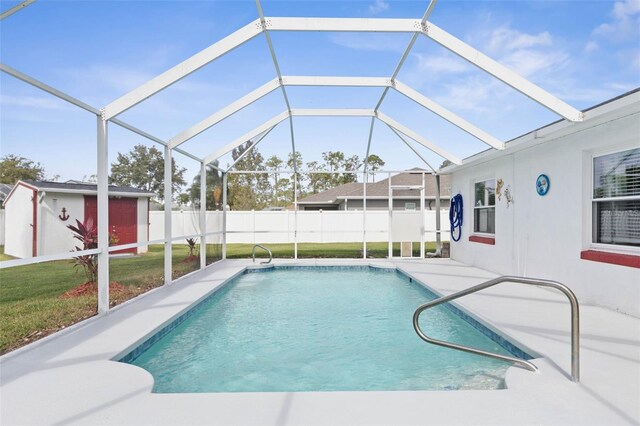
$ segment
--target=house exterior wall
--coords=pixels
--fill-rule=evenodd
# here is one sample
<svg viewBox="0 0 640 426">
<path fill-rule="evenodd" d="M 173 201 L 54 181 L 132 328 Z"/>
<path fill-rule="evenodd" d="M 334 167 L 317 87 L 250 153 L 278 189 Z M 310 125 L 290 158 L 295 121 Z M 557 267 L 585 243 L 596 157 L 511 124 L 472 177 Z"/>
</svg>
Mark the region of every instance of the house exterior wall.
<svg viewBox="0 0 640 426">
<path fill-rule="evenodd" d="M 16 187 L 12 195 L 7 201 L 5 205 L 5 253 L 8 255 L 21 258 L 32 256 L 32 242 L 33 232 L 31 227 L 33 220 L 33 203 L 32 205 L 33 190 L 25 186 L 20 185 Z"/>
<path fill-rule="evenodd" d="M 609 151 L 616 151 L 640 146 L 640 122 L 637 114 L 640 107 L 637 101 L 586 122 L 574 125 L 569 129 L 545 136 L 543 142 L 518 150 L 509 155 L 497 153 L 493 159 L 488 156 L 479 164 L 455 169 L 452 173 L 452 194 L 461 193 L 464 204 L 464 221 L 461 241 L 451 243 L 451 257 L 456 260 L 503 274 L 510 274 L 555 280 L 565 284 L 575 291 L 581 302 L 607 307 L 640 317 L 640 268 L 585 260 L 580 259 L 581 252 L 591 247 L 591 219 L 592 157 Z M 503 178 L 505 187 L 510 184 L 514 202 L 508 207 L 503 195 L 501 202 L 496 199 L 495 220 L 495 246 L 468 240 L 473 233 L 473 186 L 476 180 Z M 546 196 L 539 196 L 536 191 L 536 178 L 543 173 L 550 178 L 550 189 Z"/>
</svg>

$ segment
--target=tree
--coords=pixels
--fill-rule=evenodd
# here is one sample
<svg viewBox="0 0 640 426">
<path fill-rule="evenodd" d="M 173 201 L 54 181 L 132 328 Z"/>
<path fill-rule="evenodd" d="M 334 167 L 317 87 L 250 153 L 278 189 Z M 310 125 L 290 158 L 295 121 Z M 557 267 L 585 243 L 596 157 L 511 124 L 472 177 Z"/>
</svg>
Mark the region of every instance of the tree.
<svg viewBox="0 0 640 426">
<path fill-rule="evenodd" d="M 220 174 L 216 168 L 219 164 L 216 160 L 213 164 L 208 164 L 206 168 L 206 172 L 205 176 L 206 180 L 206 210 L 217 210 L 222 208 L 222 201 L 220 196 L 222 187 L 222 179 Z M 200 208 L 200 172 L 194 178 L 191 186 L 188 191 L 190 201 L 195 208 Z"/>
<path fill-rule="evenodd" d="M 154 193 L 157 200 L 164 200 L 164 160 L 163 155 L 157 148 L 153 147 L 149 148 L 144 145 L 140 144 L 135 146 L 130 152 L 126 154 L 118 153 L 116 162 L 111 165 L 111 174 L 109 178 L 109 183 L 122 186 L 129 186 L 148 191 Z M 172 192 L 177 195 L 182 187 L 186 184 L 184 178 L 185 168 L 178 168 L 172 157 Z"/>
<path fill-rule="evenodd" d="M 24 157 L 8 154 L 0 159 L 0 183 L 9 184 L 14 184 L 19 180 L 44 180 L 44 168 L 40 163 L 36 163 Z"/>
<path fill-rule="evenodd" d="M 266 161 L 265 165 L 268 171 L 274 171 L 274 187 L 273 185 L 274 191 L 273 191 L 275 200 L 272 200 L 272 205 L 278 206 L 278 186 L 279 172 L 281 168 L 284 163 L 284 161 L 275 155 L 273 155 Z"/>
<path fill-rule="evenodd" d="M 378 156 L 374 154 L 372 154 L 367 157 L 366 163 L 368 164 L 368 170 L 373 179 L 373 182 L 375 182 L 375 172 L 381 169 L 385 164 L 385 162 Z"/>
<path fill-rule="evenodd" d="M 270 185 L 267 174 L 245 173 L 247 174 L 230 174 L 228 180 L 229 189 L 228 198 L 229 205 L 232 209 L 239 210 L 263 209 L 268 203 Z M 232 150 L 232 159 L 237 162 L 234 167 L 238 170 L 253 171 L 266 171 L 263 156 L 254 147 L 252 150 L 253 141 L 247 141 L 247 142 Z"/>
<path fill-rule="evenodd" d="M 453 164 L 450 160 L 446 159 L 445 159 L 440 166 L 439 169 L 441 169 L 450 165 Z"/>
<path fill-rule="evenodd" d="M 350 157 L 346 157 L 341 151 L 330 151 L 322 153 L 322 157 L 325 162 L 325 169 L 336 171 L 342 170 L 347 171 L 357 171 L 361 166 L 359 157 L 356 154 Z M 357 174 L 353 173 L 333 173 L 328 176 L 328 181 L 325 189 L 334 187 L 348 183 L 357 181 Z"/>
</svg>

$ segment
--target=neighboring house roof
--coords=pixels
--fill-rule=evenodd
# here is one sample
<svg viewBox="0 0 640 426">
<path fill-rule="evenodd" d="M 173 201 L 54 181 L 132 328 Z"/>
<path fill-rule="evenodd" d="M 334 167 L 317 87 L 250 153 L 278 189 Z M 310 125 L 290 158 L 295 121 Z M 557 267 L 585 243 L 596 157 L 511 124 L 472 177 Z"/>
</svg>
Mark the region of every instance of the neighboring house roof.
<svg viewBox="0 0 640 426">
<path fill-rule="evenodd" d="M 304 198 L 298 201 L 298 204 L 338 204 L 341 200 L 348 199 L 362 199 L 364 195 L 364 185 L 361 183 L 348 183 L 330 189 Z M 391 177 L 391 186 L 422 186 L 422 169 L 414 168 L 405 173 L 401 173 Z M 389 178 L 376 182 L 367 184 L 366 195 L 367 199 L 387 199 L 389 192 Z M 435 178 L 431 173 L 425 173 L 425 198 L 435 198 L 436 193 Z M 420 194 L 418 189 L 394 189 L 393 194 L 394 198 L 419 198 Z M 446 175 L 441 175 L 441 198 L 446 199 L 450 198 L 450 176 Z"/>
<path fill-rule="evenodd" d="M 97 194 L 97 184 L 89 183 L 82 183 L 42 181 L 26 180 L 19 180 L 12 188 L 5 198 L 3 203 L 6 203 L 17 186 L 22 185 L 29 187 L 40 192 L 72 193 L 91 195 Z M 155 194 L 147 191 L 132 187 L 109 185 L 108 189 L 109 195 L 116 196 L 154 197 Z"/>
<path fill-rule="evenodd" d="M 7 184 L 0 184 L 0 202 L 3 202 L 8 195 L 11 191 L 13 187 L 13 185 Z"/>
</svg>

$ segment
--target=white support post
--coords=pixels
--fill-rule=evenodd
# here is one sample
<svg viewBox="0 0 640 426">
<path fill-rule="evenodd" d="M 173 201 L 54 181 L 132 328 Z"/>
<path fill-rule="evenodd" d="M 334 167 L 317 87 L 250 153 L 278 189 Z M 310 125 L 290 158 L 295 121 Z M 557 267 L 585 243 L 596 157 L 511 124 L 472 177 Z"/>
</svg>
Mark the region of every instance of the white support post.
<svg viewBox="0 0 640 426">
<path fill-rule="evenodd" d="M 164 285 L 169 285 L 172 281 L 172 154 L 171 149 L 167 146 L 165 146 L 164 153 L 164 234 L 165 245 L 164 256 Z"/>
<path fill-rule="evenodd" d="M 393 246 L 392 223 L 392 208 L 393 210 L 392 201 L 392 194 L 391 177 L 391 173 L 388 173 L 388 257 L 390 260 L 393 256 Z"/>
<path fill-rule="evenodd" d="M 578 122 L 583 121 L 584 117 L 583 113 L 567 104 L 526 79 L 453 36 L 430 22 L 425 25 L 423 34 L 434 41 L 467 61 L 473 65 L 481 69 L 555 113 L 571 121 Z"/>
<path fill-rule="evenodd" d="M 420 191 L 420 209 L 421 219 L 420 224 L 421 222 L 420 237 L 420 258 L 423 259 L 425 258 L 425 233 L 426 229 L 425 222 L 425 174 L 423 171 L 421 174 L 421 178 L 422 183 Z"/>
<path fill-rule="evenodd" d="M 298 173 L 294 172 L 294 259 L 298 259 L 298 206 L 297 199 L 298 187 L 297 174 Z M 295 158 L 294 161 L 295 164 Z"/>
<path fill-rule="evenodd" d="M 440 175 L 435 173 L 436 189 L 436 199 L 435 203 L 436 215 L 436 251 L 435 256 L 437 257 L 441 256 L 442 243 L 441 240 L 441 221 L 440 217 L 441 211 L 441 196 Z"/>
<path fill-rule="evenodd" d="M 222 228 L 222 259 L 226 259 L 227 253 L 227 204 L 228 200 L 227 199 L 228 173 L 222 171 L 223 189 L 223 205 Z"/>
<path fill-rule="evenodd" d="M 368 174 L 365 166 L 365 170 L 363 174 L 363 259 L 367 260 L 367 234 L 366 230 L 367 220 L 366 222 L 367 214 L 367 199 L 366 201 L 367 193 L 367 188 Z"/>
<path fill-rule="evenodd" d="M 207 183 L 206 174 L 206 165 L 203 161 L 201 164 L 200 179 L 200 210 L 199 214 L 200 224 L 200 269 L 204 269 L 206 266 L 206 252 L 207 248 L 206 243 L 206 230 L 207 232 L 206 215 L 207 208 L 206 201 L 207 190 L 206 181 Z"/>
<path fill-rule="evenodd" d="M 98 248 L 102 251 L 97 255 L 98 267 L 98 274 L 97 278 L 98 292 L 98 314 L 105 314 L 109 309 L 109 217 L 108 176 L 108 122 L 99 115 L 97 117 L 97 225 Z"/>
</svg>

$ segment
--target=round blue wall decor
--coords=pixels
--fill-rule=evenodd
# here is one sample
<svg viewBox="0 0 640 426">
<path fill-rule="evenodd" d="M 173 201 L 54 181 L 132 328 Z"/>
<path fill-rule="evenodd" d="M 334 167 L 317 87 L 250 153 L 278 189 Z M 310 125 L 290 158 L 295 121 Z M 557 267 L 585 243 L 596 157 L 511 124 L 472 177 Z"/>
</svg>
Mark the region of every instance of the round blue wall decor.
<svg viewBox="0 0 640 426">
<path fill-rule="evenodd" d="M 550 186 L 550 181 L 547 175 L 546 174 L 543 174 L 539 175 L 536 181 L 536 188 L 538 195 L 543 196 L 547 194 L 549 190 Z"/>
</svg>

